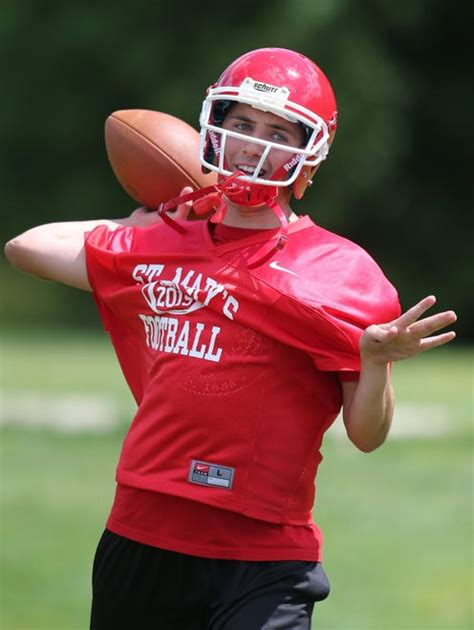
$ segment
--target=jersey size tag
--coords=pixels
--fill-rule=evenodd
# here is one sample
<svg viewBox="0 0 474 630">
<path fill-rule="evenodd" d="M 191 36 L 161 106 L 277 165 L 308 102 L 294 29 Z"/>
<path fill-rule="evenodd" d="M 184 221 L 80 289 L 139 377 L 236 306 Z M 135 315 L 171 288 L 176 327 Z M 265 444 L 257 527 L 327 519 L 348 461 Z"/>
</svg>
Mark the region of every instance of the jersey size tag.
<svg viewBox="0 0 474 630">
<path fill-rule="evenodd" d="M 209 486 L 213 486 L 228 489 L 232 489 L 233 478 L 235 469 L 231 467 L 222 466 L 203 461 L 193 460 L 191 464 L 188 480 L 190 482 Z"/>
</svg>

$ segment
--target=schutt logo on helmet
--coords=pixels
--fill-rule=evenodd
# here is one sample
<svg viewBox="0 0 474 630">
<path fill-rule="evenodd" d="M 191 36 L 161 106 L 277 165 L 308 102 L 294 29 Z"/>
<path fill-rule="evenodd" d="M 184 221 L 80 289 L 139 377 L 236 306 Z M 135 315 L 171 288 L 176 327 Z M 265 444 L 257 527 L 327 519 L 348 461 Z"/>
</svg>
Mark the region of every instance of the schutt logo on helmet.
<svg viewBox="0 0 474 630">
<path fill-rule="evenodd" d="M 276 87 L 263 82 L 254 82 L 252 86 L 256 90 L 268 93 L 274 93 L 279 91 L 280 90 Z"/>
</svg>

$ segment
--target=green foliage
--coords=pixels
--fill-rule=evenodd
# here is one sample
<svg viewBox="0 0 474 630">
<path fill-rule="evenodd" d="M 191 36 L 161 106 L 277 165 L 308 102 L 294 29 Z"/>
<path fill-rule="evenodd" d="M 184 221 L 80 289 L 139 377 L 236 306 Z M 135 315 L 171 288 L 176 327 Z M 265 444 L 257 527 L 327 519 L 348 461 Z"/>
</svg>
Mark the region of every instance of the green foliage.
<svg viewBox="0 0 474 630">
<path fill-rule="evenodd" d="M 468 61 L 463 46 L 470 36 L 470 5 L 453 13 L 449 3 L 434 0 L 394 3 L 387 0 L 281 0 L 216 4 L 208 0 L 180 3 L 164 0 L 153 2 L 114 3 L 109 0 L 97 3 L 22 0 L 2 3 L 0 10 L 0 55 L 4 88 L 1 115 L 0 183 L 3 194 L 3 228 L 6 239 L 34 224 L 47 221 L 125 215 L 134 204 L 118 186 L 108 165 L 103 142 L 103 122 L 112 111 L 125 108 L 154 108 L 177 115 L 196 127 L 204 90 L 233 58 L 250 49 L 270 45 L 294 48 L 315 59 L 331 78 L 338 98 L 341 122 L 330 158 L 319 173 L 313 189 L 297 208 L 324 225 L 360 243 L 370 251 L 398 287 L 405 307 L 431 291 L 439 295 L 440 307 L 455 308 L 460 316 L 459 331 L 467 337 L 472 327 L 470 236 L 472 232 L 471 213 L 470 161 L 473 126 L 468 112 L 472 110 L 472 90 L 467 89 Z M 71 316 L 81 298 L 75 295 L 56 305 L 58 318 Z"/>
</svg>

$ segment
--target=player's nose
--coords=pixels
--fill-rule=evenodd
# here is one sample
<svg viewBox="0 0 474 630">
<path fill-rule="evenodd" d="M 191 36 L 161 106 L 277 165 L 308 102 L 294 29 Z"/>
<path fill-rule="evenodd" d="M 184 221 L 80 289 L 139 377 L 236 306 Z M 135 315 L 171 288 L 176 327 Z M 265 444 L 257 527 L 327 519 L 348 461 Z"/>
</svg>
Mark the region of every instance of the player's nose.
<svg viewBox="0 0 474 630">
<path fill-rule="evenodd" d="M 249 137 L 246 141 L 243 147 L 243 152 L 247 155 L 253 157 L 261 157 L 265 148 L 264 145 L 260 144 L 253 139 Z"/>
</svg>

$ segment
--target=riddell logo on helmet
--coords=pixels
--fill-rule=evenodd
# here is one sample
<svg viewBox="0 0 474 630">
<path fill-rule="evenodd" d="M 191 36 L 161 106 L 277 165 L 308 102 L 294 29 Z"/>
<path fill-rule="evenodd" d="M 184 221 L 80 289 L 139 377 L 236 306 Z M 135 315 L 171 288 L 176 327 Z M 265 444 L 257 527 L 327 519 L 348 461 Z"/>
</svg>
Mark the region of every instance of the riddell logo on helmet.
<svg viewBox="0 0 474 630">
<path fill-rule="evenodd" d="M 209 136 L 211 141 L 212 147 L 217 157 L 218 156 L 220 155 L 220 139 L 216 133 L 214 131 L 210 130 L 209 132 Z"/>
<path fill-rule="evenodd" d="M 288 162 L 283 165 L 283 169 L 284 168 L 286 172 L 290 171 L 293 167 L 297 165 L 300 160 L 302 156 L 300 155 L 294 155 L 292 159 Z"/>
</svg>

